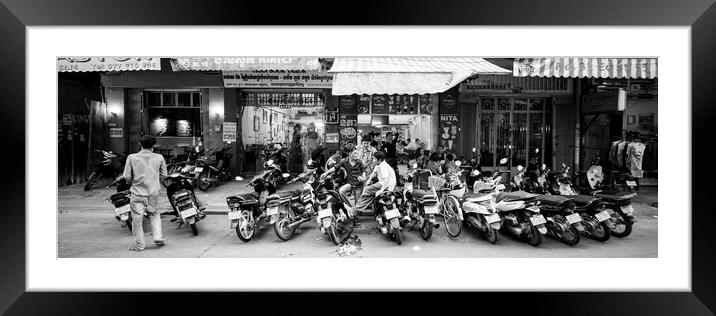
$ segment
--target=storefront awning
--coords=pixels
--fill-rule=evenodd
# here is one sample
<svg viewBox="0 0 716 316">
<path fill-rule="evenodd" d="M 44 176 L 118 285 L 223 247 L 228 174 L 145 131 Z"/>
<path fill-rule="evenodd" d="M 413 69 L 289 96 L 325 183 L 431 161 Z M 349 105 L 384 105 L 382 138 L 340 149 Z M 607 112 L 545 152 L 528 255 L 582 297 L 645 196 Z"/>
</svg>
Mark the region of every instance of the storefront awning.
<svg viewBox="0 0 716 316">
<path fill-rule="evenodd" d="M 171 63 L 173 71 L 229 71 L 274 70 L 319 70 L 321 66 L 318 58 L 296 57 L 199 57 L 195 58 L 172 58 Z"/>
<path fill-rule="evenodd" d="M 111 71 L 155 70 L 161 70 L 160 57 L 143 57 L 139 58 L 121 57 L 76 57 L 72 58 L 57 58 L 57 72 L 91 72 L 96 71 L 100 72 Z"/>
<path fill-rule="evenodd" d="M 518 58 L 514 60 L 513 75 L 516 77 L 559 77 L 582 78 L 619 78 L 642 79 L 652 79 L 657 77 L 657 58 Z"/>
<path fill-rule="evenodd" d="M 510 74 L 510 71 L 497 66 L 480 58 L 395 57 L 391 58 L 348 57 L 344 58 L 336 58 L 329 73 L 334 73 L 332 95 L 368 94 L 422 94 L 443 92 L 455 86 L 467 78 L 476 74 Z"/>
</svg>

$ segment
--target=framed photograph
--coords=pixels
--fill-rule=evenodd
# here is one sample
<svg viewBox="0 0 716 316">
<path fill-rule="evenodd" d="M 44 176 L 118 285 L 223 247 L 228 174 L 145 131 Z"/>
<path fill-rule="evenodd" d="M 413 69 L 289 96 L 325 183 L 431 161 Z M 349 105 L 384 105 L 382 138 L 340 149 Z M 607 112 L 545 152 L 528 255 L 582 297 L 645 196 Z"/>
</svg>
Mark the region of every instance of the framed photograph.
<svg viewBox="0 0 716 316">
<path fill-rule="evenodd" d="M 372 3 L 351 13 L 329 6 L 288 5 L 283 12 L 272 3 L 229 4 L 172 2 L 172 6 L 131 1 L 123 5 L 101 0 L 90 6 L 71 0 L 58 5 L 38 0 L 5 0 L 0 5 L 1 55 L 6 64 L 1 74 L 7 147 L 17 154 L 5 176 L 16 184 L 6 190 L 3 233 L 9 242 L 1 243 L 4 267 L 0 280 L 5 293 L 0 308 L 8 314 L 72 314 L 134 313 L 158 302 L 180 301 L 189 304 L 161 304 L 163 311 L 233 304 L 235 294 L 220 291 L 456 291 L 442 295 L 481 299 L 508 312 L 517 303 L 535 314 L 627 314 L 706 315 L 716 310 L 713 261 L 716 240 L 709 235 L 716 223 L 709 197 L 707 178 L 668 170 L 710 165 L 714 154 L 692 150 L 691 144 L 710 144 L 716 76 L 713 65 L 716 7 L 710 2 L 679 2 L 635 0 L 571 3 L 566 7 L 563 1 L 463 2 L 449 5 Z M 662 157 L 662 179 L 640 178 L 638 192 L 625 182 L 615 194 L 580 187 L 580 192 L 598 192 L 582 199 L 553 195 L 571 200 L 567 215 L 545 203 L 491 209 L 489 216 L 461 199 L 441 196 L 438 221 L 412 230 L 366 215 L 351 233 L 338 237 L 322 232 L 316 220 L 299 223 L 298 235 L 269 224 L 259 226 L 234 208 L 249 207 L 255 187 L 246 186 L 261 168 L 253 154 L 232 151 L 230 180 L 195 192 L 207 209 L 205 219 L 186 207 L 175 221 L 170 196 L 159 194 L 157 216 L 128 218 L 121 187 L 109 187 L 114 177 L 102 176 L 85 189 L 95 168 L 84 151 L 75 152 L 54 146 L 55 122 L 67 106 L 94 113 L 117 113 L 123 137 L 99 143 L 89 133 L 84 148 L 118 152 L 125 157 L 139 151 L 139 138 L 156 122 L 172 127 L 196 119 L 207 151 L 215 149 L 215 138 L 201 122 L 217 114 L 240 124 L 252 124 L 257 133 L 271 119 L 265 109 L 241 118 L 237 107 L 261 103 L 242 95 L 244 89 L 226 86 L 228 76 L 256 79 L 256 94 L 324 94 L 326 98 L 314 102 L 330 103 L 345 95 L 385 96 L 371 101 L 376 114 L 388 115 L 397 104 L 392 95 L 431 95 L 431 102 L 416 100 L 434 119 L 405 133 L 422 137 L 432 153 L 437 150 L 443 135 L 461 135 L 444 147 L 469 161 L 474 147 L 479 148 L 481 168 L 513 178 L 522 159 L 520 149 L 540 148 L 540 161 L 558 172 L 564 162 L 573 176 L 592 169 L 591 163 L 610 142 L 609 111 L 584 119 L 584 95 L 594 93 L 599 106 L 612 107 L 629 78 L 616 78 L 617 73 L 635 76 L 645 88 L 658 80 L 662 138 L 674 154 Z M 390 121 L 358 126 L 358 111 L 338 115 L 337 144 L 355 142 L 356 130 L 390 130 Z M 139 104 L 150 99 L 164 105 L 165 97 L 175 104 L 202 105 L 181 107 L 186 116 L 174 119 L 161 113 L 151 119 L 135 120 Z M 305 166 L 306 150 L 318 145 L 303 137 L 304 146 L 287 150 L 287 169 L 293 177 Z M 253 303 L 256 296 L 289 308 L 299 306 L 294 297 L 277 293 L 240 293 L 242 299 Z M 477 100 L 485 96 L 509 100 L 510 107 L 482 110 Z M 370 21 L 403 25 L 433 24 L 439 26 L 408 26 L 335 27 L 337 21 L 353 25 Z M 181 147 L 194 140 L 161 139 L 161 147 Z M 449 114 L 443 104 L 445 89 L 456 91 Z M 331 89 L 309 87 L 310 81 L 331 79 Z M 332 26 L 301 27 L 309 17 Z M 550 107 L 531 108 L 533 98 L 544 98 Z M 411 293 L 410 298 L 424 296 L 440 303 L 441 295 Z M 170 291 L 172 300 L 162 300 L 152 291 Z M 58 160 L 37 166 L 35 159 L 55 156 Z M 303 182 L 283 186 L 280 192 L 294 192 Z M 377 299 L 359 299 L 355 308 L 364 308 Z M 197 38 L 211 45 L 187 45 L 187 39 Z M 265 143 L 270 132 L 250 134 Z M 187 291 L 212 291 L 201 297 L 182 293 Z M 257 26 L 275 21 L 293 26 Z M 611 206 L 588 210 L 589 202 Z M 285 78 L 306 72 L 306 79 Z M 255 213 L 268 214 L 270 208 L 257 208 Z M 295 119 L 305 128 L 311 119 Z M 478 77 L 481 85 L 464 84 Z M 112 173 L 126 162 L 118 159 Z M 642 119 L 656 124 L 656 115 Z M 636 218 L 626 233 L 629 216 Z M 133 27 L 103 27 L 114 23 Z M 137 7 L 153 14 L 136 14 Z M 228 26 L 238 21 L 251 26 Z M 66 87 L 87 87 L 86 92 Z M 152 233 L 159 222 L 164 229 Z M 620 202 L 630 196 L 629 206 Z"/>
<path fill-rule="evenodd" d="M 654 114 L 652 113 L 642 113 L 644 114 L 639 114 L 639 124 L 649 125 L 653 125 L 654 123 Z"/>
<path fill-rule="evenodd" d="M 627 118 L 627 125 L 634 125 L 635 123 L 635 116 L 633 115 L 628 115 Z"/>
</svg>

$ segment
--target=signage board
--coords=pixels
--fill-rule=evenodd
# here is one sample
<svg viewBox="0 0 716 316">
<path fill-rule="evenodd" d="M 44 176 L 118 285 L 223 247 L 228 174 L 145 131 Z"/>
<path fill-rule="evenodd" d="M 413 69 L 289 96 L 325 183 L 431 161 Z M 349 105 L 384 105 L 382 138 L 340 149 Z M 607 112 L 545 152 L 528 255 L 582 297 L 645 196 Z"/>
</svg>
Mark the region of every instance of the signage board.
<svg viewBox="0 0 716 316">
<path fill-rule="evenodd" d="M 235 122 L 223 122 L 223 142 L 231 143 L 237 141 L 237 132 L 236 134 L 237 123 Z"/>
<path fill-rule="evenodd" d="M 333 75 L 324 71 L 312 70 L 252 70 L 250 71 L 226 71 L 222 72 L 224 87 L 229 88 L 313 88 L 330 89 L 332 86 Z"/>
<path fill-rule="evenodd" d="M 123 136 L 123 128 L 110 128 L 109 131 L 109 137 L 112 138 L 122 138 Z"/>
</svg>

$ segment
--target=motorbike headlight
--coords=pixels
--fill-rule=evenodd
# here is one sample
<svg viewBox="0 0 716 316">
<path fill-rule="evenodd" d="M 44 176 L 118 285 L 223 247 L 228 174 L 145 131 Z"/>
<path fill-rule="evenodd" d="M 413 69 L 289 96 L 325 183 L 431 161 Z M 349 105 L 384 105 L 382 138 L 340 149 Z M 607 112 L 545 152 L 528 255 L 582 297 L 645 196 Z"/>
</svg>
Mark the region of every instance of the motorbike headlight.
<svg viewBox="0 0 716 316">
<path fill-rule="evenodd" d="M 474 176 L 478 176 L 479 174 L 478 170 L 473 170 L 471 174 Z"/>
</svg>

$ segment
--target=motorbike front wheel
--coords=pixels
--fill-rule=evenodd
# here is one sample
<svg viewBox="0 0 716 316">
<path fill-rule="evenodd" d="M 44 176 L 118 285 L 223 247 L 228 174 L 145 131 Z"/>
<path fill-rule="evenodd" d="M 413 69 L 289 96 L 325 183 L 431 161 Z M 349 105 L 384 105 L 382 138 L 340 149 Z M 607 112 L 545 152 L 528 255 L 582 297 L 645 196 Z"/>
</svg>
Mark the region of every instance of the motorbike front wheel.
<svg viewBox="0 0 716 316">
<path fill-rule="evenodd" d="M 101 174 L 99 171 L 96 170 L 92 172 L 88 178 L 86 183 L 84 186 L 84 191 L 89 191 L 99 178 L 100 178 Z"/>
<path fill-rule="evenodd" d="M 290 240 L 295 234 L 296 228 L 289 228 L 290 220 L 287 215 L 283 215 L 279 220 L 274 223 L 274 230 L 278 238 L 284 241 Z"/>
<path fill-rule="evenodd" d="M 202 171 L 197 182 L 198 182 L 198 186 L 200 190 L 205 191 L 207 191 L 210 187 L 211 185 L 210 178 L 211 180 L 210 169 L 207 168 L 206 170 Z"/>
<path fill-rule="evenodd" d="M 485 231 L 483 233 L 484 236 L 487 241 L 493 244 L 495 244 L 498 238 L 497 230 L 496 230 L 492 227 L 488 225 Z"/>
<path fill-rule="evenodd" d="M 458 202 L 454 197 L 450 196 L 444 200 L 443 211 L 443 218 L 446 229 L 449 235 L 454 238 L 458 237 L 461 231 L 462 227 L 462 222 L 459 218 L 458 211 Z"/>
<path fill-rule="evenodd" d="M 246 242 L 250 241 L 253 237 L 255 232 L 249 211 L 247 210 L 242 210 L 236 227 L 236 231 L 237 235 L 242 241 Z"/>
<path fill-rule="evenodd" d="M 610 239 L 611 235 L 611 231 L 608 226 L 604 223 L 600 223 L 600 225 L 593 231 L 589 233 L 590 238 L 602 242 L 604 242 Z"/>
<path fill-rule="evenodd" d="M 430 239 L 432 235 L 433 231 L 433 226 L 432 224 L 427 217 L 424 217 L 423 220 L 422 226 L 420 229 L 420 234 L 422 238 L 426 241 Z"/>
</svg>

